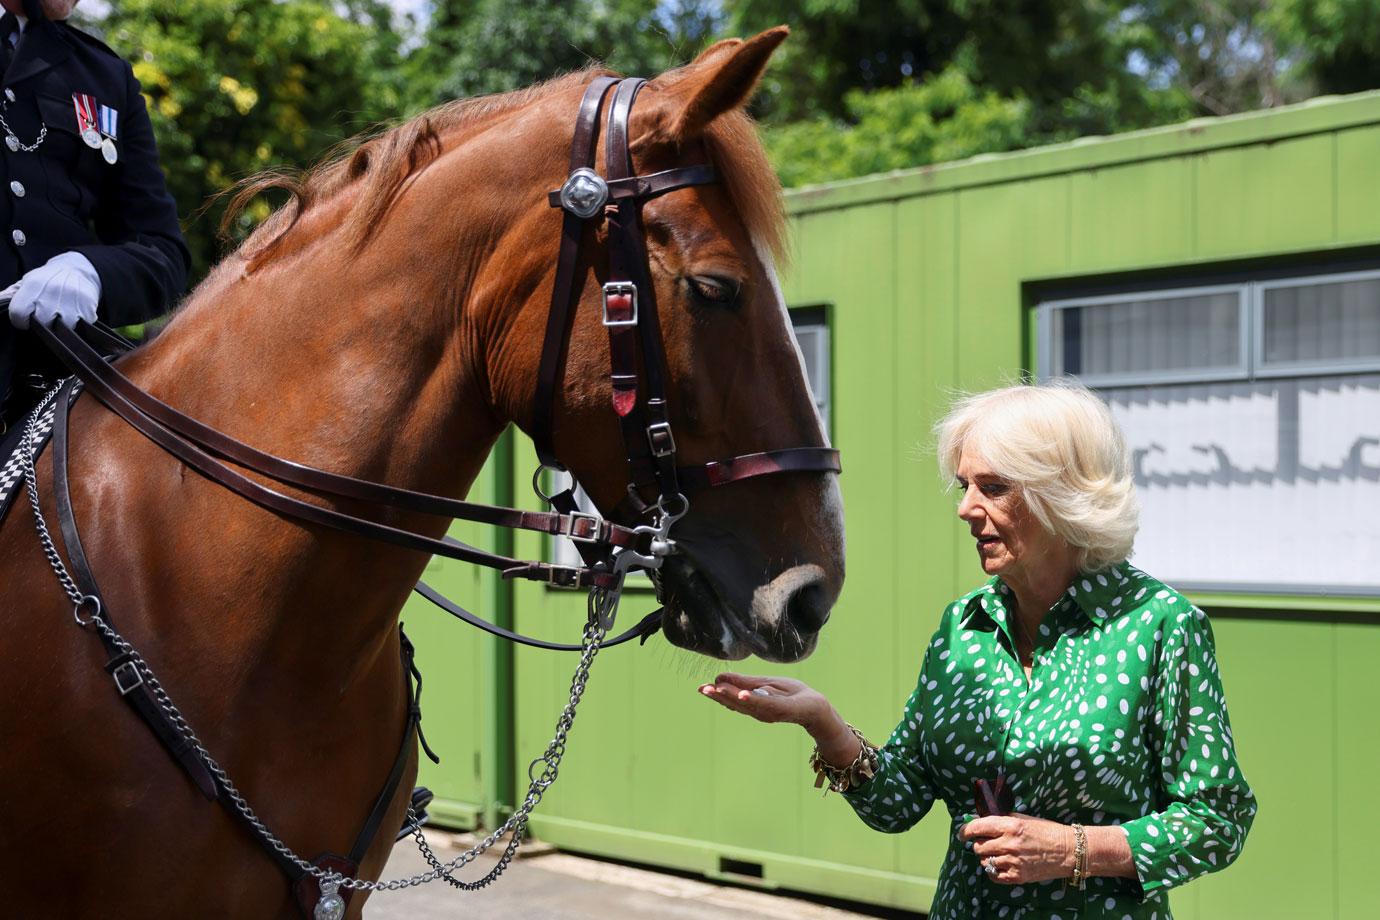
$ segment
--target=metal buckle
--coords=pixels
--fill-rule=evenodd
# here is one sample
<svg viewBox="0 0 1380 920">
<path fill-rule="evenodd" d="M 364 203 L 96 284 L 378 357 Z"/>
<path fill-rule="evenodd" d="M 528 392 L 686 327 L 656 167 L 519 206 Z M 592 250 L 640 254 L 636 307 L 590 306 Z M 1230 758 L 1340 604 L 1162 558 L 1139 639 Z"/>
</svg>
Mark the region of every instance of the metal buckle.
<svg viewBox="0 0 1380 920">
<path fill-rule="evenodd" d="M 605 327 L 616 328 L 637 326 L 639 313 L 637 286 L 630 282 L 608 282 L 603 285 L 603 313 L 602 322 Z M 630 296 L 632 304 L 631 318 L 624 320 L 610 320 L 608 301 L 611 296 Z"/>
<path fill-rule="evenodd" d="M 579 587 L 579 577 L 582 569 L 568 566 L 551 565 L 548 569 L 548 583 L 550 587 L 571 589 Z"/>
<path fill-rule="evenodd" d="M 560 190 L 559 199 L 562 208 L 580 219 L 589 219 L 599 213 L 609 199 L 609 191 L 607 182 L 590 168 L 582 167 L 572 172 Z"/>
<path fill-rule="evenodd" d="M 127 661 L 116 668 L 111 672 L 121 696 L 126 696 L 144 684 L 144 680 L 141 673 L 132 661 Z M 132 675 L 132 678 L 122 677 L 126 674 Z"/>
<path fill-rule="evenodd" d="M 664 421 L 653 423 L 647 427 L 647 437 L 652 455 L 658 459 L 675 454 L 676 447 L 670 423 Z M 662 444 L 659 446 L 658 440 L 662 440 Z"/>
<path fill-rule="evenodd" d="M 596 514 L 575 511 L 568 514 L 569 520 L 564 535 L 573 542 L 582 543 L 597 543 L 602 539 L 604 520 Z M 588 521 L 591 525 L 589 535 L 581 536 L 576 531 L 577 521 Z"/>
</svg>

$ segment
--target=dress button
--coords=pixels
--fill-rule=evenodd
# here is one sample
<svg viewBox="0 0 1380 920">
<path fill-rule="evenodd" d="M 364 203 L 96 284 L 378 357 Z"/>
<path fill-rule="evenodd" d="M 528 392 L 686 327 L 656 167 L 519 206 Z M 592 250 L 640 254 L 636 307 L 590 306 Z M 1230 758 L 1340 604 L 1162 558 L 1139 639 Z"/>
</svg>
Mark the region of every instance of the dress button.
<svg viewBox="0 0 1380 920">
<path fill-rule="evenodd" d="M 26 193 L 26 190 L 23 184 L 17 180 L 15 180 L 10 183 L 10 188 L 13 194 L 17 197 L 24 197 Z"/>
<path fill-rule="evenodd" d="M 13 152 L 18 152 L 20 145 L 20 141 L 14 134 L 8 134 L 5 139 L 6 146 Z"/>
<path fill-rule="evenodd" d="M 10 88 L 5 88 L 4 93 L 5 97 L 8 102 L 16 102 L 16 97 L 14 91 Z"/>
<path fill-rule="evenodd" d="M 23 246 L 26 244 L 27 240 L 26 236 L 22 230 L 16 229 L 12 231 L 12 238 L 16 245 Z"/>
</svg>

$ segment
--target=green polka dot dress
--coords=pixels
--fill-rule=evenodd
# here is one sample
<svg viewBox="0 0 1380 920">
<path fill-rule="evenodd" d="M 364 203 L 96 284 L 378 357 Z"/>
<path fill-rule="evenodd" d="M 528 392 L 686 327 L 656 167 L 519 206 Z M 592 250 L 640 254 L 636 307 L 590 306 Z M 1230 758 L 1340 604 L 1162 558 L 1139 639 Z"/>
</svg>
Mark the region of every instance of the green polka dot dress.
<svg viewBox="0 0 1380 920">
<path fill-rule="evenodd" d="M 1124 562 L 1102 573 L 1081 575 L 1047 615 L 1036 636 L 1029 682 L 1017 658 L 1008 620 L 1009 589 L 997 578 L 949 606 L 926 652 L 918 682 L 897 728 L 881 750 L 878 775 L 845 797 L 868 826 L 891 834 L 909 829 L 941 798 L 951 813 L 950 843 L 930 916 L 933 920 L 1095 918 L 1170 919 L 1167 889 L 1228 865 L 1240 851 L 1257 807 L 1237 762 L 1208 618 L 1176 592 Z M 1016 798 L 1016 811 L 1065 823 L 1123 826 L 1139 878 L 1093 877 L 1082 892 L 1057 881 L 1012 886 L 991 881 L 956 832 L 974 816 L 973 779 L 993 779 L 1000 771 L 1009 779 Z"/>
</svg>

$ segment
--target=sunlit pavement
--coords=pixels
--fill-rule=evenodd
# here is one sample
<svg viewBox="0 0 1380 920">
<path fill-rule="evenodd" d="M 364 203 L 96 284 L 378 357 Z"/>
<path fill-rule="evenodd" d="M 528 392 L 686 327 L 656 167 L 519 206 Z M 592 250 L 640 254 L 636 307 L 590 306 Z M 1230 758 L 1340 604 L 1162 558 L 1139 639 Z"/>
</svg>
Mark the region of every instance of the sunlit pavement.
<svg viewBox="0 0 1380 920">
<path fill-rule="evenodd" d="M 373 894 L 365 908 L 365 920 L 434 920 L 476 916 L 533 920 L 660 920 L 724 920 L 728 918 L 775 918 L 779 920 L 854 920 L 881 917 L 921 917 L 899 912 L 856 912 L 789 897 L 728 886 L 557 852 L 529 842 L 520 852 L 533 854 L 517 859 L 496 883 L 478 892 L 458 891 L 440 881 L 399 892 Z M 384 875 L 386 879 L 422 872 L 429 868 L 410 838 L 397 844 Z M 456 856 L 473 841 L 467 836 L 434 832 L 427 835 L 442 863 Z M 485 856 L 457 876 L 467 881 L 479 878 L 493 867 L 497 858 Z"/>
</svg>

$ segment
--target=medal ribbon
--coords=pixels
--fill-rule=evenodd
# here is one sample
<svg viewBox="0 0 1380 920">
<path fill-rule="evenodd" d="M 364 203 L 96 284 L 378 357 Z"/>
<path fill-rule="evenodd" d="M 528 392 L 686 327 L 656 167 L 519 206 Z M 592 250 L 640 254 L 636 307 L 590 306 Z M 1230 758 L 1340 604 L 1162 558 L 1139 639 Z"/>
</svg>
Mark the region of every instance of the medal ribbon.
<svg viewBox="0 0 1380 920">
<path fill-rule="evenodd" d="M 100 129 L 101 133 L 112 140 L 117 138 L 118 112 L 109 106 L 99 105 Z"/>
<path fill-rule="evenodd" d="M 84 94 L 73 94 L 73 100 L 80 134 L 96 128 L 95 100 L 92 96 Z"/>
</svg>

